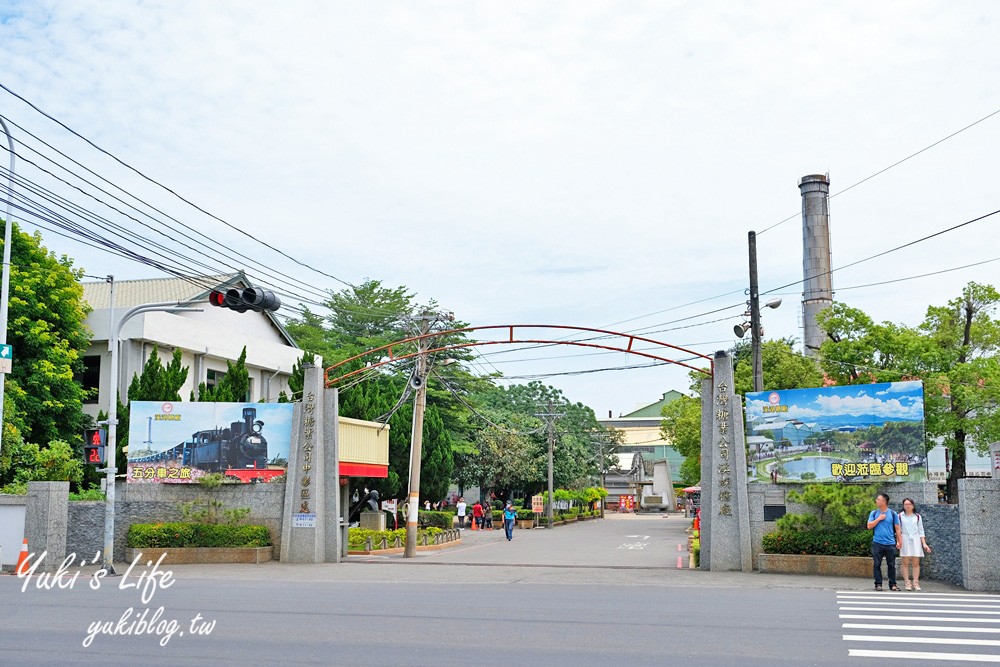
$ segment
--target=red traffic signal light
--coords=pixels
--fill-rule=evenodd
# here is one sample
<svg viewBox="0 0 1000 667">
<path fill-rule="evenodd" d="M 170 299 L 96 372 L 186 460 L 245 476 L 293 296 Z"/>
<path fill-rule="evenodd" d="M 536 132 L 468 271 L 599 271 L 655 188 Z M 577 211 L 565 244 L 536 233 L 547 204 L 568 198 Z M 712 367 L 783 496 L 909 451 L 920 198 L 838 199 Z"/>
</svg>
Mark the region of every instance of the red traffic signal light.
<svg viewBox="0 0 1000 667">
<path fill-rule="evenodd" d="M 278 310 L 281 305 L 280 299 L 271 291 L 258 288 L 230 288 L 224 291 L 220 290 L 214 290 L 210 292 L 208 300 L 211 305 L 230 309 L 241 313 L 249 311 L 258 312 L 268 311 L 273 312 Z"/>
<path fill-rule="evenodd" d="M 91 465 L 99 465 L 104 463 L 104 456 L 106 440 L 106 431 L 103 429 L 86 429 L 84 436 L 84 463 Z"/>
</svg>

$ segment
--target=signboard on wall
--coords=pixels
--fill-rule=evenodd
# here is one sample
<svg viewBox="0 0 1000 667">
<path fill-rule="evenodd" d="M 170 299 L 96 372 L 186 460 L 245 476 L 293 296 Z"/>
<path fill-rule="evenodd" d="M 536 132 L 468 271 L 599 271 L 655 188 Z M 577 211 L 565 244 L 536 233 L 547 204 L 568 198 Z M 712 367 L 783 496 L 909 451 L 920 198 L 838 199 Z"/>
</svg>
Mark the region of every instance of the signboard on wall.
<svg viewBox="0 0 1000 667">
<path fill-rule="evenodd" d="M 746 395 L 746 428 L 751 478 L 764 482 L 921 481 L 928 479 L 924 423 L 923 385 L 917 381 L 842 386 L 750 393 Z"/>
<path fill-rule="evenodd" d="M 244 482 L 267 481 L 285 473 L 290 448 L 293 405 L 289 403 L 213 403 L 132 401 L 130 407 L 128 466 L 127 481 L 141 483 L 192 483 L 207 474 L 218 473 Z"/>
</svg>

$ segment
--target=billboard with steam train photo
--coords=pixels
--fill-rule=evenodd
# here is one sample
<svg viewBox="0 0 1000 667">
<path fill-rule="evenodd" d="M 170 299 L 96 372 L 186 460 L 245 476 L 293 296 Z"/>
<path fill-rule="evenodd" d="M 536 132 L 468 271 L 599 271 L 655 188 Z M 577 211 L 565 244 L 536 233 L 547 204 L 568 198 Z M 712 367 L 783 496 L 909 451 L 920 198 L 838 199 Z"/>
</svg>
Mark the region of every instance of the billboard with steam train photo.
<svg viewBox="0 0 1000 667">
<path fill-rule="evenodd" d="M 213 403 L 133 401 L 130 405 L 127 481 L 141 483 L 193 483 L 205 475 L 216 473 L 245 482 L 267 481 L 285 473 L 291 440 L 293 405 L 289 403 Z"/>
</svg>

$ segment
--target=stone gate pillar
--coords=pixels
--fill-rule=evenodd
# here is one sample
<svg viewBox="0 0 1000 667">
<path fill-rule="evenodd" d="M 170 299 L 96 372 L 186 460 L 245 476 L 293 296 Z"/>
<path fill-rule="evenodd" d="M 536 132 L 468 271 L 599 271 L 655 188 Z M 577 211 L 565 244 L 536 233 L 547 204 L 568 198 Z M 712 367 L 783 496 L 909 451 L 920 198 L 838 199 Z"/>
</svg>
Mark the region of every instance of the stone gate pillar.
<svg viewBox="0 0 1000 667">
<path fill-rule="evenodd" d="M 327 390 L 324 385 L 323 370 L 315 365 L 303 364 L 304 380 L 302 400 L 294 405 L 292 438 L 287 469 L 280 560 L 284 562 L 307 563 L 340 562 L 340 506 L 337 395 L 336 390 Z"/>
<path fill-rule="evenodd" d="M 747 464 L 744 431 L 744 415 L 742 399 L 733 389 L 733 360 L 724 350 L 715 354 L 713 379 L 702 382 L 702 400 L 700 569 L 716 571 L 753 571 L 751 547 L 747 482 Z"/>
</svg>

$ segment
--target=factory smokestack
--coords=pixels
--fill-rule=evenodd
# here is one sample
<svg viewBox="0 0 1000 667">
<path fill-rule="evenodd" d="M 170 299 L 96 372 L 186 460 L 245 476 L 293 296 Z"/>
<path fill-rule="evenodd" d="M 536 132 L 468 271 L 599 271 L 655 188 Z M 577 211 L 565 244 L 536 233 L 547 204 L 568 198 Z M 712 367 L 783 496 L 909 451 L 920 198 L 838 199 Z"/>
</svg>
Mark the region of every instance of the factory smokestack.
<svg viewBox="0 0 1000 667">
<path fill-rule="evenodd" d="M 809 175 L 801 178 L 799 184 L 802 200 L 803 262 L 803 336 L 804 350 L 807 355 L 815 356 L 826 336 L 817 323 L 816 314 L 832 305 L 833 297 L 831 270 L 831 250 L 829 226 L 829 175 Z"/>
</svg>

